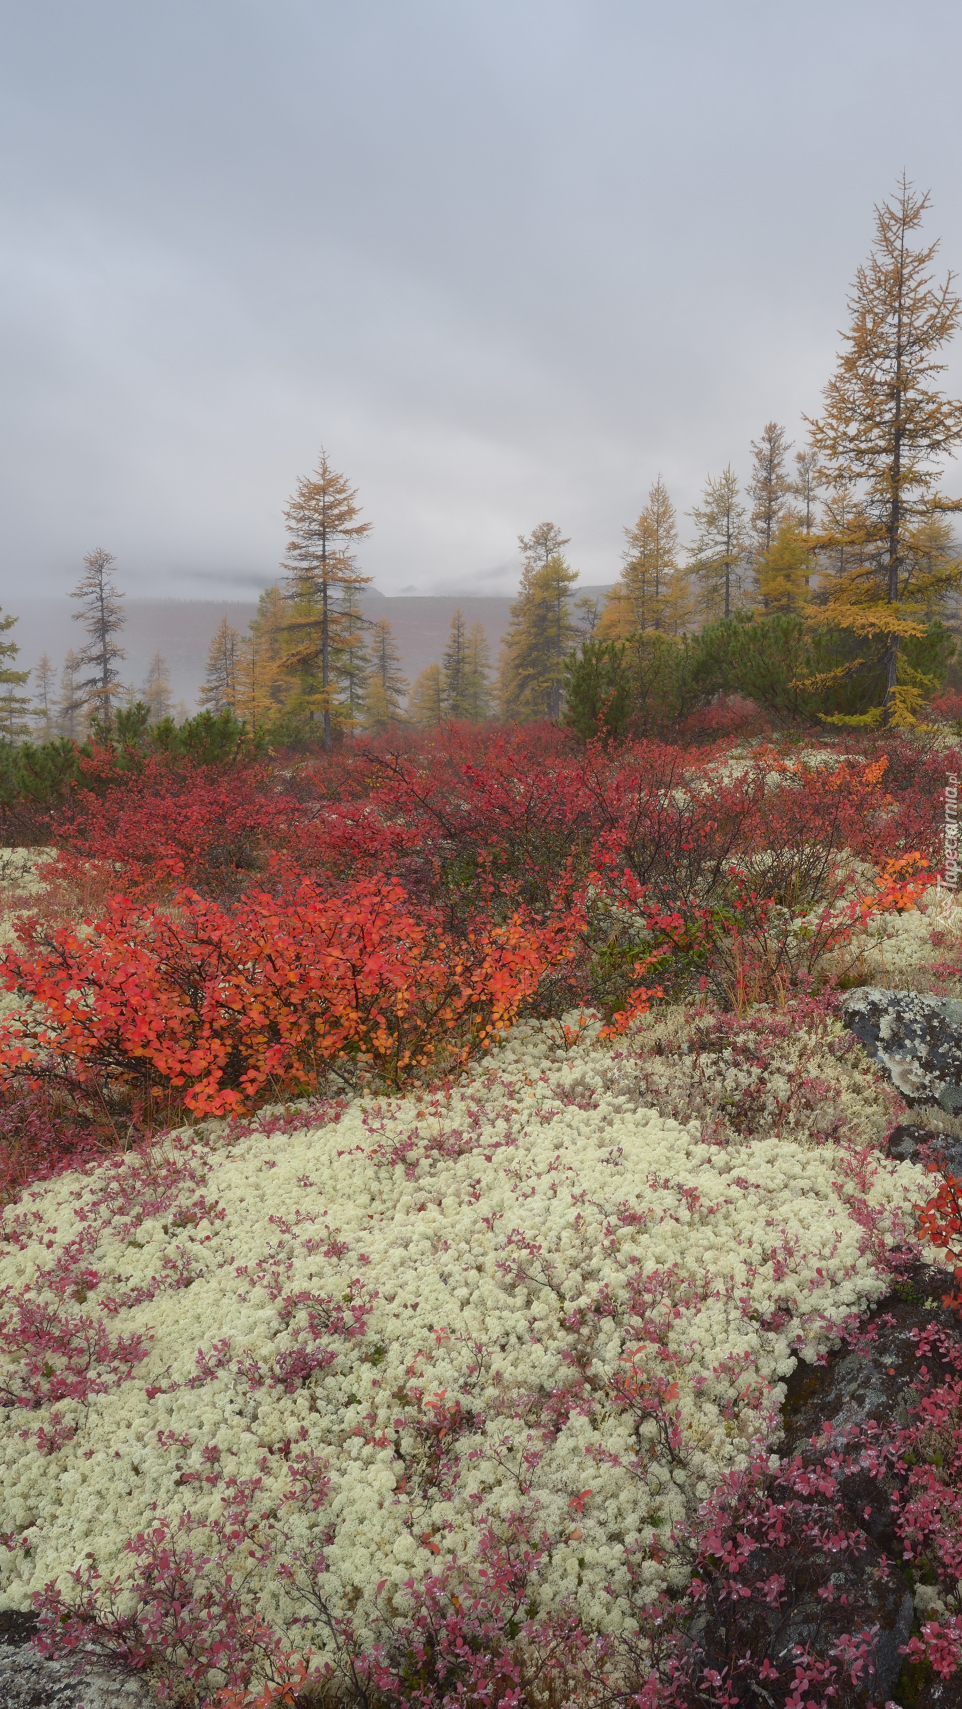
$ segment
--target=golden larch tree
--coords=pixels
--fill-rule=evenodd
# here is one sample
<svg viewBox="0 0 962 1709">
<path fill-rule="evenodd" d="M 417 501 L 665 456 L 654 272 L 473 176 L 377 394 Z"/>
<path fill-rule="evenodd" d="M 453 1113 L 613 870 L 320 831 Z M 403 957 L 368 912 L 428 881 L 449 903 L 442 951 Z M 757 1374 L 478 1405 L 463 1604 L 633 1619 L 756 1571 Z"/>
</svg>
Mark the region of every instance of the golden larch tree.
<svg viewBox="0 0 962 1709">
<path fill-rule="evenodd" d="M 749 571 L 750 537 L 737 479 L 729 464 L 720 477 L 707 479 L 701 506 L 694 507 L 691 514 L 696 526 L 696 539 L 689 551 L 689 571 L 697 584 L 700 613 L 706 621 L 728 617 L 746 604 Z"/>
<path fill-rule="evenodd" d="M 510 609 L 510 624 L 502 643 L 501 716 L 522 721 L 543 718 L 558 719 L 561 711 L 565 659 L 580 634 L 572 612 L 572 591 L 579 576 L 558 550 L 539 566 L 525 566 L 519 598 Z"/>
<path fill-rule="evenodd" d="M 441 666 L 433 663 L 420 672 L 414 683 L 407 706 L 406 715 L 409 721 L 423 727 L 440 726 L 445 718 Z"/>
<path fill-rule="evenodd" d="M 33 715 L 37 725 L 37 732 L 42 740 L 50 740 L 55 732 L 55 710 L 53 697 L 54 685 L 54 671 L 53 662 L 45 651 L 33 671 L 34 704 Z"/>
<path fill-rule="evenodd" d="M 609 592 L 597 625 L 598 637 L 604 639 L 622 639 L 650 628 L 664 629 L 673 581 L 679 570 L 676 511 L 660 474 L 649 489 L 648 501 L 635 524 L 624 529 L 627 545 L 622 557 L 624 566 L 620 579 Z"/>
<path fill-rule="evenodd" d="M 249 716 L 252 732 L 261 731 L 282 716 L 294 692 L 294 683 L 284 670 L 288 610 L 280 588 L 275 585 L 265 590 L 259 597 L 257 612 L 250 626 L 247 692 L 243 703 L 245 716 Z"/>
<path fill-rule="evenodd" d="M 292 610 L 286 627 L 295 641 L 286 658 L 286 668 L 312 684 L 313 692 L 301 690 L 305 703 L 309 697 L 315 703 L 305 709 L 322 713 L 325 749 L 332 747 L 332 597 L 335 591 L 371 581 L 357 570 L 352 549 L 371 529 L 372 523 L 358 521 L 357 494 L 344 475 L 333 469 L 323 448 L 313 477 L 301 479 L 284 515 L 289 532 L 284 566 L 288 575 L 287 596 Z"/>
<path fill-rule="evenodd" d="M 771 420 L 765 425 L 759 440 L 750 442 L 753 456 L 752 477 L 747 492 L 753 503 L 750 519 L 756 559 L 770 551 L 774 538 L 785 515 L 793 484 L 786 466 L 788 454 L 791 448 L 785 427 Z"/>
<path fill-rule="evenodd" d="M 756 563 L 756 574 L 760 604 L 765 612 L 784 614 L 803 614 L 810 606 L 809 585 L 812 568 L 812 545 L 809 537 L 794 516 L 787 516 L 779 523 L 768 549 Z"/>
<path fill-rule="evenodd" d="M 140 696 L 142 702 L 148 706 L 152 723 L 156 723 L 171 715 L 173 706 L 169 668 L 166 658 L 157 650 L 150 661 Z"/>
<path fill-rule="evenodd" d="M 944 348 L 957 330 L 961 308 L 951 272 L 938 283 L 931 266 L 939 245 L 915 239 L 929 205 L 929 194 L 917 195 L 904 175 L 893 199 L 875 208 L 875 242 L 868 262 L 858 269 L 848 304 L 851 317 L 834 375 L 824 390 L 825 412 L 809 425 L 820 478 L 831 487 L 852 489 L 858 500 L 844 526 L 824 530 L 819 542 L 827 556 L 844 548 L 846 563 L 826 587 L 826 615 L 835 626 L 851 631 L 865 647 L 858 664 L 877 671 L 881 647 L 884 670 L 884 699 L 860 718 L 863 723 L 909 724 L 931 683 L 910 667 L 904 656 L 904 641 L 924 633 L 926 606 L 960 579 L 962 567 L 955 558 L 928 555 L 921 544 L 933 519 L 962 505 L 938 490 L 942 466 L 962 440 L 962 401 L 949 399 L 937 385 L 937 376 L 945 371 Z"/>
</svg>

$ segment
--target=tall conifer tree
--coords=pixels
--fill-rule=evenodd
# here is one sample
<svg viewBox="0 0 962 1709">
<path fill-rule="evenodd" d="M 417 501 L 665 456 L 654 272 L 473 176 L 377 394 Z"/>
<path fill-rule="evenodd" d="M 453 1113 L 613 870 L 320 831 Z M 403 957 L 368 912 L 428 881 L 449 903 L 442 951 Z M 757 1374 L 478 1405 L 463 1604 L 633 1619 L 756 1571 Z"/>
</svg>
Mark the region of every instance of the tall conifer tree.
<svg viewBox="0 0 962 1709">
<path fill-rule="evenodd" d="M 826 607 L 832 623 L 853 633 L 865 650 L 861 662 L 871 674 L 884 666 L 884 699 L 861 716 L 867 722 L 908 723 L 931 684 L 904 660 L 903 641 L 924 632 L 925 608 L 935 595 L 960 582 L 962 567 L 956 559 L 933 561 L 918 549 L 919 537 L 941 513 L 962 508 L 962 499 L 950 499 L 939 490 L 941 466 L 962 441 L 962 401 L 947 398 L 936 383 L 946 366 L 943 351 L 957 330 L 962 308 L 951 273 L 936 283 L 931 266 L 939 244 L 914 241 L 930 202 L 928 194 L 918 195 L 904 176 L 893 199 L 875 208 L 875 242 L 868 262 L 858 269 L 849 303 L 851 319 L 834 375 L 824 391 L 825 412 L 809 425 L 821 477 L 831 486 L 849 485 L 861 501 L 849 527 L 823 533 L 821 544 L 829 551 L 845 546 L 850 564 L 828 585 Z"/>
<path fill-rule="evenodd" d="M 37 723 L 37 730 L 42 740 L 51 740 L 55 731 L 54 680 L 54 666 L 48 654 L 44 652 L 34 670 L 34 704 L 33 715 Z"/>
<path fill-rule="evenodd" d="M 553 522 L 542 522 L 527 537 L 519 535 L 523 564 L 518 598 L 510 608 L 509 625 L 502 642 L 499 681 L 500 715 L 518 721 L 559 716 L 563 678 L 562 661 L 578 633 L 571 612 L 571 591 L 578 577 L 563 558 L 563 547 L 570 542 Z"/>
<path fill-rule="evenodd" d="M 201 704 L 214 713 L 229 711 L 240 717 L 245 715 L 248 666 L 246 657 L 247 645 L 241 634 L 225 615 L 209 645 L 205 679 L 198 698 Z"/>
<path fill-rule="evenodd" d="M 448 642 L 441 660 L 442 691 L 446 716 L 452 719 L 466 719 L 471 716 L 470 707 L 469 661 L 468 634 L 462 611 L 459 607 L 452 617 Z"/>
<path fill-rule="evenodd" d="M 746 603 L 749 551 L 750 542 L 744 506 L 741 502 L 737 480 L 729 464 L 720 477 L 706 481 L 702 506 L 694 508 L 691 513 L 697 529 L 697 538 L 690 551 L 690 569 L 698 584 L 701 613 L 706 620 L 726 618 Z"/>
<path fill-rule="evenodd" d="M 372 625 L 369 646 L 370 664 L 367 690 L 366 721 L 372 729 L 397 720 L 401 717 L 408 690 L 408 683 L 401 670 L 401 661 L 393 627 L 388 619 L 379 619 Z"/>
<path fill-rule="evenodd" d="M 477 723 L 491 717 L 493 709 L 491 686 L 491 658 L 490 647 L 484 626 L 479 620 L 470 627 L 467 634 L 466 655 L 466 716 Z"/>
<path fill-rule="evenodd" d="M 333 469 L 323 448 L 313 478 L 302 478 L 285 512 L 289 533 L 285 563 L 289 578 L 288 595 L 292 609 L 287 627 L 296 640 L 286 660 L 287 669 L 303 673 L 314 686 L 311 697 L 323 720 L 325 749 L 332 747 L 332 596 L 336 590 L 368 583 L 372 578 L 357 571 L 351 548 L 370 531 L 372 523 L 356 521 L 361 511 L 346 477 Z"/>
<path fill-rule="evenodd" d="M 372 626 L 362 615 L 358 586 L 348 583 L 342 589 L 333 611 L 332 636 L 332 674 L 337 684 L 338 694 L 337 714 L 347 729 L 354 729 L 363 721 L 366 712 L 371 665 L 367 635 Z"/>
<path fill-rule="evenodd" d="M 123 596 L 112 581 L 116 559 L 101 547 L 84 556 L 86 571 L 70 597 L 80 601 L 80 608 L 72 616 L 86 628 L 87 639 L 78 656 L 81 671 L 86 671 L 78 686 L 89 714 L 104 725 L 109 724 L 121 687 L 121 677 L 116 665 L 127 656 L 118 639 L 124 623 Z"/>
<path fill-rule="evenodd" d="M 577 581 L 577 572 L 571 569 L 559 551 L 539 567 L 531 569 L 523 581 L 521 594 L 511 609 L 511 623 L 502 645 L 502 716 L 521 721 L 560 717 L 564 677 L 564 660 L 580 633 L 572 614 L 572 591 Z"/>
<path fill-rule="evenodd" d="M 620 580 L 609 594 L 599 631 L 605 638 L 618 639 L 650 629 L 663 629 L 673 580 L 679 572 L 676 512 L 660 474 L 649 489 L 648 501 L 635 524 L 624 531 L 628 546 L 623 555 L 624 568 Z"/>
<path fill-rule="evenodd" d="M 28 732 L 27 717 L 30 711 L 30 698 L 15 692 L 27 684 L 30 674 L 30 670 L 19 670 L 12 664 L 19 652 L 19 645 L 11 640 L 0 640 L 0 736 L 15 740 Z M 0 618 L 0 634 L 6 634 L 19 620 L 10 614 Z"/>
<path fill-rule="evenodd" d="M 441 669 L 437 663 L 424 668 L 415 680 L 408 702 L 406 715 L 410 722 L 425 727 L 440 726 L 444 721 L 445 715 Z"/>
<path fill-rule="evenodd" d="M 753 457 L 752 480 L 747 490 L 753 504 L 750 520 L 757 557 L 768 552 L 785 514 L 788 498 L 794 487 L 786 467 L 787 456 L 791 446 L 784 427 L 771 420 L 765 426 L 758 442 L 751 441 Z"/>
<path fill-rule="evenodd" d="M 71 648 L 66 655 L 59 686 L 59 696 L 55 706 L 55 713 L 58 731 L 72 740 L 79 739 L 84 709 L 84 696 L 79 684 L 81 667 L 79 655 Z"/>
<path fill-rule="evenodd" d="M 173 705 L 169 669 L 166 658 L 157 650 L 151 659 L 143 686 L 141 697 L 150 710 L 151 721 L 155 723 L 171 715 Z"/>
<path fill-rule="evenodd" d="M 811 533 L 816 521 L 818 503 L 817 490 L 819 485 L 818 460 L 816 452 L 809 447 L 795 454 L 796 475 L 791 487 L 792 495 L 799 501 L 798 510 L 800 521 L 806 532 Z"/>
<path fill-rule="evenodd" d="M 263 591 L 259 598 L 257 611 L 250 625 L 250 647 L 247 680 L 249 713 L 252 731 L 258 731 L 270 725 L 283 715 L 294 694 L 294 683 L 284 669 L 288 609 L 280 589 L 275 585 Z"/>
</svg>

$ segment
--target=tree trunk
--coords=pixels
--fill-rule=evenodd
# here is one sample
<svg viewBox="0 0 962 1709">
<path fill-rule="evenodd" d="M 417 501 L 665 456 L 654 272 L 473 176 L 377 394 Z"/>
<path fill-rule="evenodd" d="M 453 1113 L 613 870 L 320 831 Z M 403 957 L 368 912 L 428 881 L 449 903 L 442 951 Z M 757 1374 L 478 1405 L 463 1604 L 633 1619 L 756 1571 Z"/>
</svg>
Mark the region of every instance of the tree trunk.
<svg viewBox="0 0 962 1709">
<path fill-rule="evenodd" d="M 562 594 L 559 586 L 556 607 L 555 679 L 552 686 L 551 701 L 551 718 L 556 721 L 560 718 L 560 678 L 558 674 L 561 668 L 562 646 Z"/>
<path fill-rule="evenodd" d="M 886 681 L 883 720 L 883 727 L 889 728 L 895 711 L 895 692 L 897 683 L 900 636 L 894 634 L 887 637 L 885 661 L 886 671 Z"/>
<path fill-rule="evenodd" d="M 329 629 L 328 582 L 325 574 L 322 583 L 322 683 L 323 705 L 324 747 L 327 753 L 331 753 L 332 745 L 331 719 L 328 694 L 329 674 Z"/>
</svg>

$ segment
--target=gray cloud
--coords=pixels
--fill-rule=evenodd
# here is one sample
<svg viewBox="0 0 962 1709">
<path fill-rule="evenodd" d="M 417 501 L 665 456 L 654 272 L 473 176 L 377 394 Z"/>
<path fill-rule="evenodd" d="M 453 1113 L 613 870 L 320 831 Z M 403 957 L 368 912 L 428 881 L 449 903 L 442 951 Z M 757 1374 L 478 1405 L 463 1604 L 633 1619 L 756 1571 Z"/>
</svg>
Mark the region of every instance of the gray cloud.
<svg viewBox="0 0 962 1709">
<path fill-rule="evenodd" d="M 814 0 L 802 10 L 749 0 L 467 0 L 174 0 L 155 8 L 120 0 L 8 2 L 0 10 L 0 200 L 6 232 L 0 271 L 0 603 L 15 610 L 18 593 L 65 593 L 92 545 L 109 546 L 131 593 L 247 595 L 277 575 L 283 502 L 322 444 L 355 481 L 374 528 L 363 564 L 384 591 L 509 590 L 515 577 L 515 536 L 547 515 L 562 522 L 587 581 L 612 579 L 622 534 L 660 470 L 683 510 L 728 459 L 746 472 L 749 440 L 774 415 L 799 436 L 831 366 L 848 283 L 871 238 L 871 204 L 888 193 L 902 167 L 934 192 L 933 232 L 943 232 L 945 264 L 962 264 L 956 87 L 962 17 L 955 5 L 920 1 L 909 24 L 896 0 Z"/>
</svg>

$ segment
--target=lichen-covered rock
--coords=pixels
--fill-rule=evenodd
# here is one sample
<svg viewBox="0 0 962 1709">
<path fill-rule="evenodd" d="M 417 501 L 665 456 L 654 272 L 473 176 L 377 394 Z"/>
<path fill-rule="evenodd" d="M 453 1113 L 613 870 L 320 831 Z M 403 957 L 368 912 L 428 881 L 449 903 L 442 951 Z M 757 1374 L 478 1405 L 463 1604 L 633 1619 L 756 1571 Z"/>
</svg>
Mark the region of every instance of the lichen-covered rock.
<svg viewBox="0 0 962 1709">
<path fill-rule="evenodd" d="M 53 1659 L 42 1658 L 31 1645 L 38 1622 L 29 1614 L 6 1610 L 0 1613 L 0 1709 L 147 1709 L 157 1701 L 146 1679 L 91 1659 L 88 1663 L 68 1657 Z"/>
<path fill-rule="evenodd" d="M 962 1109 L 962 1000 L 939 998 L 914 992 L 863 986 L 846 994 L 842 1011 L 844 1022 L 885 1070 L 894 1086 L 911 1105 L 937 1104 L 952 1114 Z"/>
</svg>

